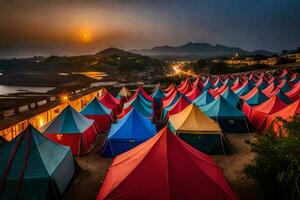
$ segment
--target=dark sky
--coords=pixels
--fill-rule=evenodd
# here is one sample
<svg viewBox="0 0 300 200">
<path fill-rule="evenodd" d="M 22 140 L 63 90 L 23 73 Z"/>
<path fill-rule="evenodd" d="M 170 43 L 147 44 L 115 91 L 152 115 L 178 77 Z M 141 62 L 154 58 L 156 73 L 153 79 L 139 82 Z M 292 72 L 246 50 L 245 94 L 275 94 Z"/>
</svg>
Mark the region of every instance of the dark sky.
<svg viewBox="0 0 300 200">
<path fill-rule="evenodd" d="M 275 51 L 280 51 L 284 49 L 294 49 L 300 45 L 300 0 L 101 0 L 0 0 L 0 57 L 20 57 L 36 55 L 70 55 L 94 53 L 101 49 L 111 46 L 127 49 L 148 48 L 158 45 L 179 45 L 189 42 L 208 42 L 214 44 L 221 44 L 240 47 L 249 50 L 265 49 Z"/>
</svg>

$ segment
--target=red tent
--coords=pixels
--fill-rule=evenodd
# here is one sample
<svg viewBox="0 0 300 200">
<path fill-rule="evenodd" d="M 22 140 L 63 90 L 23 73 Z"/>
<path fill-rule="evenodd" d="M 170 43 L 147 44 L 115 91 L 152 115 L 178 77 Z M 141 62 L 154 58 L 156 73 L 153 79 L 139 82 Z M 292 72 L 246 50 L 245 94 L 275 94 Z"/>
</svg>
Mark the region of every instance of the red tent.
<svg viewBox="0 0 300 200">
<path fill-rule="evenodd" d="M 266 128 L 269 128 L 273 121 L 274 123 L 274 124 L 273 128 L 275 132 L 275 133 L 279 134 L 280 132 L 284 132 L 282 125 L 282 123 L 275 118 L 279 117 L 285 120 L 291 120 L 295 115 L 300 114 L 300 100 L 298 100 L 293 103 L 289 105 L 277 112 L 273 113 L 273 114 L 268 116 L 266 124 Z"/>
<path fill-rule="evenodd" d="M 103 94 L 99 99 L 100 102 L 107 107 L 107 108 L 112 109 L 112 110 L 116 116 L 121 110 L 121 100 L 114 97 L 108 90 L 104 88 L 103 90 Z"/>
<path fill-rule="evenodd" d="M 189 79 L 186 79 L 185 81 L 180 84 L 180 86 L 178 86 L 178 91 L 184 94 L 185 94 L 191 91 L 192 89 L 192 87 L 189 81 Z"/>
<path fill-rule="evenodd" d="M 242 99 L 245 101 L 246 101 L 251 98 L 257 93 L 259 92 L 259 89 L 256 87 L 254 88 L 245 95 L 239 97 Z"/>
<path fill-rule="evenodd" d="M 271 94 L 276 88 L 275 84 L 274 83 L 273 81 L 271 84 L 270 84 L 264 89 L 262 91 L 266 96 L 270 96 L 270 92 Z"/>
<path fill-rule="evenodd" d="M 91 148 L 96 138 L 98 130 L 99 130 L 96 123 L 94 121 L 87 118 L 68 105 L 57 117 L 42 128 L 43 132 L 47 137 L 56 142 L 63 145 L 71 147 L 71 150 L 74 155 L 82 154 L 88 152 Z"/>
<path fill-rule="evenodd" d="M 143 97 L 149 101 L 153 102 L 153 98 L 149 95 L 148 94 L 143 88 L 144 87 L 138 86 L 138 88 L 136 92 L 137 95 L 138 93 L 142 94 Z M 134 94 L 133 96 L 135 96 Z"/>
<path fill-rule="evenodd" d="M 198 87 L 202 88 L 203 86 L 200 76 L 198 76 L 195 80 L 192 85 L 192 87 Z"/>
<path fill-rule="evenodd" d="M 227 200 L 233 200 L 237 198 L 228 183 L 222 172 L 212 159 L 207 155 L 202 153 L 190 146 L 173 134 L 165 127 L 152 138 L 140 145 L 116 157 L 109 169 L 96 200 L 126 200 L 148 199 L 151 200 L 214 200 L 218 199 Z"/>
<path fill-rule="evenodd" d="M 298 84 L 295 84 L 293 88 L 289 91 L 285 93 L 287 97 L 288 96 L 292 101 L 294 101 L 300 98 L 300 82 L 296 83 Z"/>
<path fill-rule="evenodd" d="M 234 91 L 238 89 L 243 85 L 241 81 L 240 82 L 240 78 L 237 78 L 232 87 L 231 86 L 232 91 Z"/>
<path fill-rule="evenodd" d="M 197 87 L 194 87 L 191 91 L 186 94 L 186 97 L 190 98 L 188 99 L 192 101 L 196 98 L 201 94 L 201 90 Z"/>
<path fill-rule="evenodd" d="M 228 86 L 226 84 L 222 84 L 224 85 L 222 86 L 216 90 L 219 94 L 221 94 L 225 91 L 227 90 Z"/>
<path fill-rule="evenodd" d="M 169 108 L 164 108 L 162 115 L 163 113 L 163 119 L 167 119 L 167 118 L 169 115 L 173 115 L 178 113 L 180 112 L 189 105 L 190 105 L 190 102 L 186 99 L 187 98 L 182 96 L 177 100 L 178 101 Z"/>
<path fill-rule="evenodd" d="M 177 89 L 173 90 L 173 92 L 168 94 L 167 96 L 162 99 L 163 108 L 165 108 L 169 106 L 177 95 L 178 95 L 178 91 L 176 90 Z"/>
<path fill-rule="evenodd" d="M 166 88 L 165 87 L 164 92 L 167 93 L 172 90 L 177 88 L 172 84 L 171 84 Z"/>
<path fill-rule="evenodd" d="M 217 89 L 209 89 L 208 92 L 214 97 L 216 97 L 220 95 L 220 94 Z"/>
<path fill-rule="evenodd" d="M 275 96 L 274 96 L 265 102 L 259 105 L 251 107 L 249 105 L 250 109 L 250 112 L 249 110 L 244 112 L 248 118 L 251 124 L 258 130 L 263 131 L 265 128 L 266 122 L 268 115 L 272 114 L 286 107 L 286 104 L 279 99 L 279 97 Z M 245 109 L 249 109 L 248 107 L 243 105 L 243 110 Z"/>
</svg>

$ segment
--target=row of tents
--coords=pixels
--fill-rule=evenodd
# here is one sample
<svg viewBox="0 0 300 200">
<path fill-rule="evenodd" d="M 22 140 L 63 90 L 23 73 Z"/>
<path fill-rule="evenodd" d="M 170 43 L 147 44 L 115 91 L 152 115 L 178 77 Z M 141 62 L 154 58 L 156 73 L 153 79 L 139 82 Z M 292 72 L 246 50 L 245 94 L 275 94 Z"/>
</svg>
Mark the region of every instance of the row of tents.
<svg viewBox="0 0 300 200">
<path fill-rule="evenodd" d="M 109 132 L 101 151 L 102 156 L 112 157 L 117 156 L 109 170 L 102 187 L 98 195 L 97 199 L 141 199 L 148 195 L 152 199 L 199 199 L 199 195 L 205 199 L 236 199 L 236 197 L 219 169 L 207 154 L 221 154 L 232 153 L 231 146 L 223 132 L 248 132 L 253 127 L 262 131 L 275 121 L 274 128 L 279 131 L 281 127 L 281 122 L 276 120 L 278 116 L 287 119 L 299 113 L 299 74 L 284 72 L 276 76 L 265 73 L 257 74 L 233 76 L 218 76 L 214 80 L 210 77 L 203 79 L 199 77 L 193 81 L 187 79 L 178 86 L 171 85 L 165 89 L 157 85 L 150 96 L 141 86 L 132 94 L 125 86 L 115 98 L 108 90 L 103 89 L 101 96 L 94 99 L 79 113 L 69 105 L 52 121 L 40 129 L 43 134 L 31 126 L 27 127 L 18 137 L 1 147 L 0 156 L 0 174 L 1 178 L 0 197 L 6 199 L 57 199 L 63 193 L 74 174 L 76 166 L 73 156 L 87 153 L 94 145 L 97 135 Z"/>
</svg>

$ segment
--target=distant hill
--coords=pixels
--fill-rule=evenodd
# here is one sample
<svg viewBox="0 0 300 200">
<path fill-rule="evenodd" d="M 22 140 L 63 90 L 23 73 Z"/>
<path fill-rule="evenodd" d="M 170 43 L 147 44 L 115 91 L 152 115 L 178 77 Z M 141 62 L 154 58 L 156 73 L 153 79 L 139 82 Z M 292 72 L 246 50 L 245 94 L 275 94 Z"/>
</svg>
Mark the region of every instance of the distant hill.
<svg viewBox="0 0 300 200">
<path fill-rule="evenodd" d="M 8 79 L 14 80 L 15 76 L 10 76 L 17 73 L 32 72 L 41 72 L 51 74 L 57 74 L 63 72 L 69 73 L 72 72 L 78 72 L 99 71 L 104 72 L 108 75 L 104 80 L 123 81 L 131 81 L 151 79 L 155 76 L 162 75 L 166 63 L 160 60 L 143 55 L 141 55 L 115 48 L 108 48 L 91 55 L 69 56 L 61 56 L 39 57 L 16 59 L 8 59 L 0 60 L 0 71 L 4 72 L 5 76 L 0 76 L 0 84 L 14 84 Z M 19 80 L 24 83 L 28 80 L 28 85 L 31 84 L 32 74 L 26 80 L 26 76 L 20 76 Z M 60 80 L 61 76 L 52 80 Z"/>
<path fill-rule="evenodd" d="M 140 56 L 140 55 L 132 53 L 132 52 L 125 51 L 117 48 L 112 47 L 102 50 L 95 54 L 97 56 Z"/>
<path fill-rule="evenodd" d="M 132 52 L 141 54 L 149 56 L 159 56 L 163 57 L 165 56 L 176 57 L 176 56 L 204 58 L 217 57 L 224 57 L 231 56 L 237 53 L 243 56 L 259 54 L 261 55 L 270 56 L 276 54 L 276 53 L 263 50 L 253 51 L 254 52 L 247 51 L 237 47 L 230 47 L 222 45 L 216 44 L 218 45 L 212 45 L 208 43 L 195 43 L 189 42 L 189 43 L 179 46 L 162 46 L 154 47 L 151 49 L 136 50 L 132 50 Z"/>
</svg>

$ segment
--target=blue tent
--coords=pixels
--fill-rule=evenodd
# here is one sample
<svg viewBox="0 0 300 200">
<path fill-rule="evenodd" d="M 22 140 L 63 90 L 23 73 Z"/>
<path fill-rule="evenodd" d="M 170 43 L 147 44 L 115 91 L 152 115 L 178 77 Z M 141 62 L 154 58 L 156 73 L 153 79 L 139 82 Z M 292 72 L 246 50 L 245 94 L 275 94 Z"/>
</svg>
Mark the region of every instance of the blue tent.
<svg viewBox="0 0 300 200">
<path fill-rule="evenodd" d="M 193 103 L 197 105 L 199 108 L 199 106 L 203 106 L 208 104 L 212 102 L 214 99 L 214 98 L 211 94 L 206 91 L 204 92 L 195 99 L 194 99 Z"/>
<path fill-rule="evenodd" d="M 138 95 L 138 96 L 129 102 L 125 103 L 123 109 L 129 109 L 127 108 L 131 106 L 135 109 L 145 117 L 151 118 L 153 115 L 152 101 L 151 104 L 147 104 L 150 102 L 144 98 Z"/>
<path fill-rule="evenodd" d="M 233 133 L 239 132 L 242 133 L 249 132 L 247 123 L 246 118 L 243 112 L 234 107 L 229 103 L 221 96 L 220 97 L 216 99 L 212 102 L 204 106 L 200 106 L 200 109 L 207 115 L 219 123 L 223 131 Z"/>
<path fill-rule="evenodd" d="M 266 88 L 268 85 L 265 81 L 262 81 L 260 85 L 259 84 L 258 89 L 262 90 Z"/>
<path fill-rule="evenodd" d="M 259 90 L 257 90 L 257 91 L 252 97 L 247 100 L 246 101 L 247 104 L 251 106 L 259 105 L 260 104 L 268 100 L 269 98 L 265 95 Z"/>
<path fill-rule="evenodd" d="M 284 92 L 283 92 L 280 88 L 276 94 L 277 97 L 281 100 L 288 105 L 292 103 L 292 102 L 288 96 L 286 96 Z"/>
<path fill-rule="evenodd" d="M 287 92 L 291 90 L 292 89 L 290 85 L 289 85 L 287 81 L 286 80 L 280 89 L 284 92 Z"/>
<path fill-rule="evenodd" d="M 53 142 L 44 136 L 32 126 L 30 125 L 9 143 L 4 143 L 0 150 L 0 180 L 4 182 L 0 187 L 0 199 L 10 199 L 33 200 L 46 200 L 59 199 L 62 193 L 65 191 L 75 172 L 75 163 L 70 148 Z M 18 185 L 20 186 L 18 191 Z"/>
<path fill-rule="evenodd" d="M 294 85 L 298 83 L 300 80 L 300 76 L 295 78 L 291 80 L 290 79 L 290 83 L 294 84 Z"/>
<path fill-rule="evenodd" d="M 241 107 L 240 104 L 241 106 L 241 101 L 238 95 L 237 95 L 229 88 L 224 92 L 223 92 L 221 96 L 229 103 L 234 107 L 236 108 L 240 108 Z"/>
<path fill-rule="evenodd" d="M 105 142 L 102 148 L 102 153 L 101 151 L 102 156 L 109 157 L 113 157 L 130 149 L 142 143 L 150 138 L 155 135 L 156 131 L 155 125 L 149 120 L 143 116 L 137 111 L 133 108 L 128 114 L 121 119 L 115 124 L 113 124 L 111 129 Z"/>
<path fill-rule="evenodd" d="M 154 98 L 155 101 L 162 101 L 160 100 L 166 96 L 164 92 L 163 91 L 160 86 L 156 88 L 156 89 L 151 96 L 153 98 Z"/>
<path fill-rule="evenodd" d="M 250 92 L 255 86 L 253 83 L 248 81 L 248 83 L 243 85 L 243 86 L 238 89 L 235 91 L 234 91 L 238 96 L 242 96 Z"/>
</svg>

